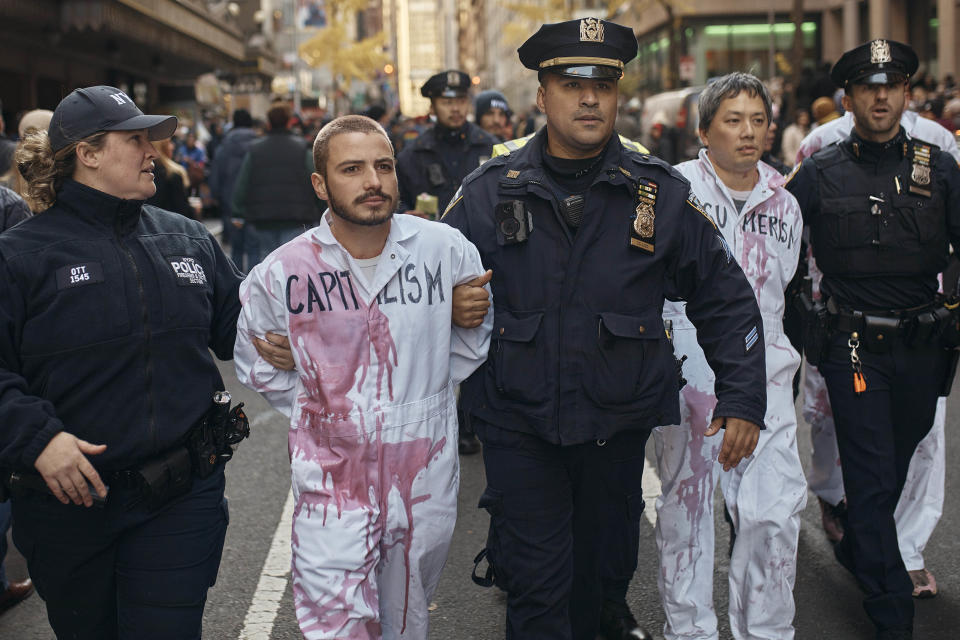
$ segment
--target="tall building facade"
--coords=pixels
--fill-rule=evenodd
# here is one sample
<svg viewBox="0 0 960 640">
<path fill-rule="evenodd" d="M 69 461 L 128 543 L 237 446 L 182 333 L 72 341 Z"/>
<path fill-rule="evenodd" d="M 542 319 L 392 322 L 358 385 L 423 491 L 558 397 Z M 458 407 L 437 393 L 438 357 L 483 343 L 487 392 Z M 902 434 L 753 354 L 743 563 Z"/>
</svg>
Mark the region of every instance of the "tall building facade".
<svg viewBox="0 0 960 640">
<path fill-rule="evenodd" d="M 196 79 L 205 74 L 214 74 L 216 87 L 232 91 L 237 83 L 244 91 L 268 88 L 276 62 L 270 43 L 262 37 L 259 24 L 252 19 L 257 8 L 220 0 L 5 0 L 0 3 L 0 92 L 8 124 L 19 111 L 40 107 L 51 108 L 77 86 L 108 84 L 125 90 L 144 110 L 196 100 Z"/>
<path fill-rule="evenodd" d="M 670 88 L 671 80 L 682 85 L 703 84 L 708 77 L 743 69 L 765 78 L 789 74 L 794 32 L 791 16 L 794 0 L 669 0 L 665 3 L 645 3 L 640 11 L 634 4 L 621 21 L 635 29 L 640 47 L 636 69 L 640 75 L 641 85 L 649 91 Z M 958 0 L 804 0 L 803 7 L 802 39 L 805 68 L 836 61 L 844 51 L 872 38 L 886 37 L 911 44 L 917 51 L 923 70 L 940 79 L 949 73 L 956 76 L 960 63 L 960 50 L 957 46 L 958 25 Z"/>
</svg>

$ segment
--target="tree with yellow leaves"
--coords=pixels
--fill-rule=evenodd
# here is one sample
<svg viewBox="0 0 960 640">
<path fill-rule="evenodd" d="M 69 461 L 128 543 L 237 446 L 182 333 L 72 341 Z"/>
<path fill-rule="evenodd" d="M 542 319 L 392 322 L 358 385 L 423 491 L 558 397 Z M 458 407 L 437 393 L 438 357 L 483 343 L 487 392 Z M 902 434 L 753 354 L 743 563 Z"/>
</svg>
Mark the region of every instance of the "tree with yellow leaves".
<svg viewBox="0 0 960 640">
<path fill-rule="evenodd" d="M 327 26 L 318 30 L 316 34 L 298 47 L 298 52 L 302 60 L 312 67 L 326 67 L 330 69 L 334 84 L 337 93 L 354 79 L 364 82 L 374 79 L 378 71 L 391 60 L 383 50 L 387 36 L 383 32 L 356 42 L 349 32 L 350 22 L 349 17 L 368 7 L 368 0 L 326 0 L 328 20 Z"/>
</svg>

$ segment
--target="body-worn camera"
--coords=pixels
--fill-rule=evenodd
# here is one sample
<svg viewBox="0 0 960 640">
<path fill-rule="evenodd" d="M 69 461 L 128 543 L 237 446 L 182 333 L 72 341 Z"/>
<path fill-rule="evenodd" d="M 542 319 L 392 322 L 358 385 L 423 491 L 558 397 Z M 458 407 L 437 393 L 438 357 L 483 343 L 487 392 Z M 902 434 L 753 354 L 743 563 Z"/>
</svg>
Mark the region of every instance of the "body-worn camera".
<svg viewBox="0 0 960 640">
<path fill-rule="evenodd" d="M 496 230 L 498 242 L 501 246 L 512 244 L 518 244 L 526 241 L 533 229 L 532 217 L 524 202 L 519 200 L 512 200 L 496 204 L 495 215 Z"/>
</svg>

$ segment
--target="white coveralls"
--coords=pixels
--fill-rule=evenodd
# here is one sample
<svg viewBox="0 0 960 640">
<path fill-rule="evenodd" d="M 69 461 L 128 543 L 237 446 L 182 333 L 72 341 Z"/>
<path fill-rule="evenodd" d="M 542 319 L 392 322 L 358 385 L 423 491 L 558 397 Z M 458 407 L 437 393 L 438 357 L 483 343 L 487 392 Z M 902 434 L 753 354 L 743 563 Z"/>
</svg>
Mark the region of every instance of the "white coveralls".
<svg viewBox="0 0 960 640">
<path fill-rule="evenodd" d="M 737 534 L 729 569 L 729 619 L 735 639 L 792 639 L 795 608 L 793 596 L 801 512 L 806 505 L 806 484 L 796 445 L 796 415 L 792 393 L 792 379 L 801 360 L 783 332 L 784 289 L 796 270 L 803 224 L 796 200 L 782 187 L 785 179 L 770 166 L 759 162 L 759 181 L 738 215 L 731 195 L 717 175 L 704 149 L 698 159 L 677 165 L 726 240 L 755 291 L 763 318 L 764 335 L 752 337 L 765 341 L 768 408 L 754 455 L 726 473 L 716 459 L 722 445 L 722 433 L 710 438 L 705 437 L 716 401 L 713 374 L 696 339 L 696 330 L 683 313 L 683 303 L 667 303 L 663 318 L 672 320 L 676 357 L 689 356 L 682 370 L 689 383 L 681 390 L 681 424 L 657 428 L 654 433 L 662 492 L 657 501 L 656 537 L 660 555 L 659 585 L 666 614 L 665 639 L 715 640 L 719 637 L 713 601 L 714 551 L 714 491 L 718 479 Z"/>
<path fill-rule="evenodd" d="M 327 214 L 321 224 L 273 252 L 249 274 L 241 287 L 242 310 L 234 353 L 239 381 L 263 394 L 273 406 L 291 418 L 288 442 L 295 507 L 292 533 L 293 585 L 296 613 L 303 635 L 309 639 L 426 639 L 428 632 L 428 606 L 446 558 L 455 523 L 459 475 L 454 388 L 486 359 L 493 314 L 489 312 L 482 326 L 471 330 L 452 327 L 452 288 L 484 273 L 477 250 L 460 232 L 448 226 L 410 216 L 395 216 L 375 273 L 368 287 L 356 261 L 334 240 Z M 250 339 L 274 330 L 289 336 L 296 367 L 294 371 L 276 371 L 257 355 Z"/>
<path fill-rule="evenodd" d="M 924 569 L 923 551 L 942 514 L 945 477 L 945 448 L 944 433 L 946 398 L 939 398 L 932 429 L 918 446 L 911 460 L 903 491 L 895 511 L 899 548 L 907 571 Z M 808 479 L 810 488 L 816 495 L 832 505 L 838 504 L 845 495 L 834 423 L 824 380 L 817 369 L 807 364 L 804 374 L 804 397 L 801 414 L 811 426 L 812 456 Z M 907 134 L 939 146 L 960 162 L 960 150 L 950 132 L 935 122 L 920 118 L 916 112 L 905 111 L 901 118 L 901 126 Z M 796 160 L 798 165 L 806 158 L 825 146 L 844 139 L 853 129 L 853 115 L 848 111 L 844 116 L 816 128 L 802 142 Z M 809 270 L 818 296 L 820 274 L 813 258 L 809 256 Z"/>
</svg>

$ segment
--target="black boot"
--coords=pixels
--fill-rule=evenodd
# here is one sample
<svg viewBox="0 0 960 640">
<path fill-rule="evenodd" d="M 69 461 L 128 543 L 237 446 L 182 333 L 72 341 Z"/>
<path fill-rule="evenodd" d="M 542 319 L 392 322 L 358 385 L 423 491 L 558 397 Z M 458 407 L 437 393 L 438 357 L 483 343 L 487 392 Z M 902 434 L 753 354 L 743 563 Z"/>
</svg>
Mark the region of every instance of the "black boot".
<svg viewBox="0 0 960 640">
<path fill-rule="evenodd" d="M 626 604 L 605 600 L 600 616 L 599 634 L 605 640 L 653 640 L 653 636 L 640 627 L 629 608 Z"/>
</svg>

